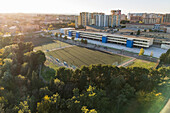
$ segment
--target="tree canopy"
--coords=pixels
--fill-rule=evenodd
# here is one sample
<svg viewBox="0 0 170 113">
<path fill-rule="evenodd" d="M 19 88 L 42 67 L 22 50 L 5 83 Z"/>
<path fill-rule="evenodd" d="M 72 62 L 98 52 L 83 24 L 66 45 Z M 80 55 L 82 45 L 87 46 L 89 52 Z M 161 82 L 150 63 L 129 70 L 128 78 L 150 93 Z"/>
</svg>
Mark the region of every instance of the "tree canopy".
<svg viewBox="0 0 170 113">
<path fill-rule="evenodd" d="M 0 56 L 2 63 L 0 67 L 0 109 L 2 112 L 13 113 L 57 113 L 55 112 L 64 113 L 98 113 L 105 113 L 124 112 L 126 106 L 135 104 L 130 104 L 130 102 L 137 102 L 142 109 L 140 110 L 144 113 L 150 110 L 150 112 L 156 112 L 157 108 L 149 109 L 152 103 L 156 103 L 161 104 L 164 100 L 163 92 L 160 87 L 164 87 L 165 90 L 169 91 L 168 85 L 169 81 L 170 73 L 170 67 L 162 67 L 158 69 L 149 69 L 138 67 L 129 68 L 121 67 L 119 68 L 115 66 L 109 65 L 100 65 L 102 64 L 87 66 L 83 66 L 74 70 L 63 67 L 58 68 L 53 78 L 51 78 L 50 82 L 46 82 L 41 75 L 43 73 L 41 68 L 45 67 L 44 63 L 46 60 L 45 54 L 41 51 L 34 52 L 32 43 L 24 43 L 20 42 L 20 43 L 4 47 L 0 52 Z"/>
</svg>

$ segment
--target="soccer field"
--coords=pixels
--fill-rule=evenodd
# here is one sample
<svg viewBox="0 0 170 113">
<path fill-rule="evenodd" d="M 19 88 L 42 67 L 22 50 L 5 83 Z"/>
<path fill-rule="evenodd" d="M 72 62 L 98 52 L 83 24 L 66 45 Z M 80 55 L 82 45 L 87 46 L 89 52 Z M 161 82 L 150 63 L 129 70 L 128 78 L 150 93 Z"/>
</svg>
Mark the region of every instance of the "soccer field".
<svg viewBox="0 0 170 113">
<path fill-rule="evenodd" d="M 95 64 L 112 64 L 116 62 L 120 63 L 131 58 L 127 57 L 121 56 L 115 54 L 111 54 L 105 53 L 98 51 L 89 49 L 76 46 L 72 46 L 74 47 L 70 47 L 62 49 L 52 51 L 48 52 L 46 52 L 46 55 L 50 56 L 54 56 L 53 57 L 58 59 L 62 62 L 66 61 L 68 65 L 73 65 L 77 67 L 81 67 L 83 65 L 90 66 L 88 65 Z"/>
<path fill-rule="evenodd" d="M 54 39 L 52 43 L 50 43 L 44 44 L 40 46 L 34 47 L 34 49 L 35 51 L 40 50 L 44 51 L 45 52 L 48 50 L 56 49 L 61 47 L 65 47 L 69 45 L 69 44 L 59 41 L 55 40 Z"/>
</svg>

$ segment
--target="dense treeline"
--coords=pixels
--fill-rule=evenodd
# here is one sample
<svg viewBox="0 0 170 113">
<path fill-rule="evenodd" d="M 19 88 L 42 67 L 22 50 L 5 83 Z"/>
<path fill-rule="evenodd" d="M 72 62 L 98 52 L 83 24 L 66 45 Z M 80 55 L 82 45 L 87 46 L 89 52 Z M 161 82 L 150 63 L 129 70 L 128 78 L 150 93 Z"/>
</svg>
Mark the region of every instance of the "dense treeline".
<svg viewBox="0 0 170 113">
<path fill-rule="evenodd" d="M 167 52 L 162 54 L 160 58 L 160 62 L 163 64 L 167 64 L 170 65 L 170 48 Z"/>
<path fill-rule="evenodd" d="M 3 52 L 0 57 L 3 59 L 3 64 L 0 68 L 1 68 L 0 77 L 0 88 L 1 86 L 0 95 L 0 103 L 4 103 L 0 105 L 3 106 L 4 106 L 5 110 L 7 113 L 11 113 L 17 111 L 18 108 L 17 107 L 18 103 L 23 101 L 30 95 L 34 95 L 35 93 L 35 98 L 36 97 L 37 90 L 44 85 L 41 79 L 39 79 L 39 74 L 41 67 L 44 63 L 46 59 L 44 53 L 40 51 L 34 52 L 33 53 L 33 48 L 32 43 L 28 43 L 24 44 L 25 43 L 19 43 L 19 44 L 7 46 L 3 49 Z M 36 107 L 36 102 L 35 105 L 32 105 Z"/>
<path fill-rule="evenodd" d="M 8 45 L 11 45 L 12 43 L 11 37 L 0 37 L 0 48 L 4 47 Z"/>
<path fill-rule="evenodd" d="M 36 113 L 34 112 L 43 113 L 82 113 L 110 113 L 127 112 L 128 110 L 124 111 L 129 104 L 135 109 L 132 105 L 139 104 L 140 111 L 137 112 L 157 112 L 154 110 L 159 110 L 160 106 L 158 106 L 164 99 L 162 92 L 162 87 L 167 91 L 169 91 L 168 83 L 170 75 L 170 68 L 148 69 L 136 67 L 132 68 L 126 68 L 122 67 L 120 68 L 109 65 L 92 65 L 88 67 L 84 66 L 79 69 L 73 70 L 62 67 L 56 70 L 55 76 L 49 83 L 44 80 L 41 75 L 43 73 L 42 68 L 45 67 L 44 63 L 46 59 L 45 54 L 41 51 L 33 52 L 33 45 L 30 43 L 21 43 L 13 45 L 7 46 L 1 51 L 0 57 L 3 61 L 3 63 L 0 67 L 0 111 L 8 113 Z M 135 104 L 130 104 L 131 102 L 135 102 Z M 151 107 L 152 104 L 155 104 L 155 106 Z"/>
<path fill-rule="evenodd" d="M 23 37 L 21 36 L 12 36 L 2 37 L 2 35 L 5 35 L 0 33 L 0 48 L 13 44 L 17 43 L 20 39 L 21 42 L 23 39 Z"/>
<path fill-rule="evenodd" d="M 48 26 L 52 25 L 53 27 L 53 28 L 57 29 L 62 28 L 69 27 L 67 23 L 56 23 L 54 24 L 50 24 L 46 25 Z"/>
</svg>

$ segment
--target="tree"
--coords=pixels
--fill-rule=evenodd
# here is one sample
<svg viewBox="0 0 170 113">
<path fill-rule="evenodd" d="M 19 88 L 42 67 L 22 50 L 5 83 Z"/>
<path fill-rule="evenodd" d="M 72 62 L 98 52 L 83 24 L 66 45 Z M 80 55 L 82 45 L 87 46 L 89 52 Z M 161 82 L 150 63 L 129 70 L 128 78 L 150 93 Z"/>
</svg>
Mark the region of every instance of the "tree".
<svg viewBox="0 0 170 113">
<path fill-rule="evenodd" d="M 45 95 L 41 102 L 38 102 L 37 105 L 37 109 L 38 113 L 54 113 L 61 112 L 62 108 L 64 104 L 64 100 L 61 99 L 58 93 L 55 93 L 57 94 L 53 94 L 50 98 L 48 95 Z"/>
<path fill-rule="evenodd" d="M 87 40 L 84 40 L 84 43 L 87 44 L 88 43 Z"/>
<path fill-rule="evenodd" d="M 81 39 L 81 43 L 87 44 L 88 43 L 86 39 L 84 40 L 85 39 Z"/>
<path fill-rule="evenodd" d="M 63 33 L 60 33 L 60 38 L 62 38 Z"/>
<path fill-rule="evenodd" d="M 153 32 L 153 30 L 151 29 L 149 29 L 149 32 Z"/>
<path fill-rule="evenodd" d="M 45 96 L 46 95 L 51 95 L 53 93 L 47 88 L 49 87 L 43 87 L 45 88 L 40 88 L 39 93 L 39 95 L 41 98 Z"/>
<path fill-rule="evenodd" d="M 48 30 L 53 30 L 53 28 L 54 30 L 53 25 L 49 25 Z"/>
<path fill-rule="evenodd" d="M 74 36 L 70 39 L 74 40 L 76 38 Z"/>
<path fill-rule="evenodd" d="M 67 27 L 75 27 L 75 23 L 71 23 L 67 25 L 69 26 Z"/>
<path fill-rule="evenodd" d="M 121 20 L 121 22 L 119 23 L 124 24 L 129 23 L 131 21 L 125 20 Z"/>
<path fill-rule="evenodd" d="M 1 113 L 5 113 L 4 106 L 4 104 L 2 103 L 0 103 L 0 111 Z"/>
<path fill-rule="evenodd" d="M 139 105 L 145 108 L 149 106 L 153 103 L 161 103 L 163 99 L 160 92 L 152 92 L 153 90 L 157 91 L 161 91 L 160 88 L 164 86 L 163 90 L 169 91 L 168 87 L 170 72 L 170 67 L 164 67 L 157 69 L 149 69 L 138 67 L 129 68 L 121 67 L 121 68 L 110 65 L 100 65 L 102 64 L 87 66 L 83 66 L 75 70 L 64 68 L 66 67 L 61 67 L 55 70 L 46 68 L 44 64 L 46 60 L 45 54 L 41 51 L 34 52 L 31 44 L 19 43 L 20 44 L 11 45 L 0 50 L 0 58 L 3 63 L 0 67 L 0 112 L 4 112 L 11 113 L 15 112 L 24 113 L 36 112 L 39 113 L 71 113 L 69 112 L 78 113 L 83 112 L 90 113 L 94 113 L 98 112 L 102 113 L 119 112 L 132 100 L 140 103 Z M 169 50 L 159 58 L 164 63 L 168 63 L 170 60 L 170 50 Z M 51 77 L 50 84 L 44 80 L 45 76 L 40 76 L 40 73 L 47 74 Z M 144 53 L 143 47 L 140 52 L 142 56 Z M 85 43 L 86 39 L 82 41 Z M 41 65 L 43 71 L 41 72 Z M 45 69 L 47 73 L 44 72 Z M 156 111 L 151 111 L 154 113 Z"/>
<path fill-rule="evenodd" d="M 168 64 L 169 66 L 170 62 L 170 49 L 165 53 L 163 53 L 160 57 L 160 62 L 164 64 Z"/>
<path fill-rule="evenodd" d="M 55 37 L 58 38 L 58 33 L 55 33 Z"/>
<path fill-rule="evenodd" d="M 139 54 L 139 56 L 144 55 L 144 50 L 145 49 L 141 48 Z"/>
<path fill-rule="evenodd" d="M 150 57 L 153 57 L 153 50 L 150 55 Z"/>
<path fill-rule="evenodd" d="M 83 41 L 85 40 L 81 39 L 81 43 L 85 42 Z"/>
<path fill-rule="evenodd" d="M 65 36 L 64 39 L 67 40 L 67 36 Z"/>
<path fill-rule="evenodd" d="M 143 106 L 141 107 L 145 107 L 148 108 L 149 106 L 149 111 L 147 112 L 152 113 L 157 112 L 155 110 L 156 108 L 161 109 L 161 106 L 160 106 L 162 103 L 164 99 L 164 96 L 163 98 L 162 93 L 158 92 L 157 93 L 154 89 L 152 92 L 148 92 L 140 91 L 136 93 L 137 97 L 137 101 Z"/>
<path fill-rule="evenodd" d="M 138 30 L 137 33 L 137 35 L 140 35 L 140 30 Z"/>
<path fill-rule="evenodd" d="M 28 101 L 23 101 L 25 102 L 20 102 L 19 106 L 19 110 L 18 113 L 31 113 L 31 109 L 30 111 L 29 106 L 27 102 Z"/>
</svg>

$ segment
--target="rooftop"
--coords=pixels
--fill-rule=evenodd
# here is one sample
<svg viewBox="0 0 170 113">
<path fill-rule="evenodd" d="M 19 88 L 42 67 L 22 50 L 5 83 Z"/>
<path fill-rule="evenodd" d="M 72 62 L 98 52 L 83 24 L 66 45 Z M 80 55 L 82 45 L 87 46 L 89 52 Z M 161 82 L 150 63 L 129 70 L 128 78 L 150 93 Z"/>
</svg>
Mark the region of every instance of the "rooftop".
<svg viewBox="0 0 170 113">
<path fill-rule="evenodd" d="M 149 24 L 137 23 L 128 23 L 125 25 L 129 25 L 127 24 L 132 25 L 149 25 L 147 26 L 152 25 L 156 25 L 154 24 Z M 160 24 L 160 26 L 166 26 L 164 24 Z"/>
</svg>

